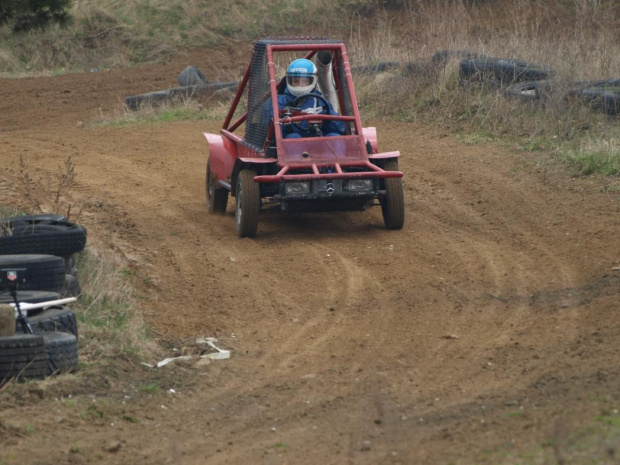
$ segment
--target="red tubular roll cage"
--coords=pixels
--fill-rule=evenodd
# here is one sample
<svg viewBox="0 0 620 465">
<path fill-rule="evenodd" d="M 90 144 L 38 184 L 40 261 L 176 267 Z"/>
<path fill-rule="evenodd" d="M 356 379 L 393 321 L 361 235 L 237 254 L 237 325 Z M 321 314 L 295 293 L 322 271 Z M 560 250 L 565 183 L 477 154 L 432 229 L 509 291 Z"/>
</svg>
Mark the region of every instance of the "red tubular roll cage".
<svg viewBox="0 0 620 465">
<path fill-rule="evenodd" d="M 277 163 L 282 169 L 275 175 L 262 175 L 254 177 L 254 181 L 271 183 L 292 180 L 301 181 L 308 180 L 331 179 L 380 178 L 395 178 L 404 176 L 398 171 L 386 171 L 371 163 L 367 156 L 365 159 L 336 162 L 316 163 L 310 161 L 303 163 L 285 164 L 276 159 L 269 160 Z M 342 61 L 346 81 L 349 91 L 349 95 L 354 116 L 344 116 L 316 115 L 286 117 L 286 122 L 297 122 L 306 120 L 310 117 L 314 120 L 327 120 L 349 122 L 355 122 L 355 133 L 360 145 L 360 150 L 365 153 L 366 149 L 360 116 L 347 54 L 344 44 L 268 44 L 266 48 L 270 90 L 273 109 L 278 108 L 277 95 L 277 86 L 280 81 L 276 82 L 273 52 L 282 51 L 306 51 L 305 59 L 310 59 L 320 50 L 330 50 L 334 55 L 332 63 Z M 220 131 L 223 136 L 240 142 L 241 138 L 233 133 L 248 117 L 247 111 L 236 121 L 231 126 L 231 121 L 249 80 L 252 63 L 251 62 L 245 72 L 227 116 Z M 278 111 L 273 111 L 273 125 L 271 130 L 275 131 L 277 153 L 283 153 L 284 148 L 282 142 L 282 121 Z M 345 108 L 345 102 L 338 67 L 334 66 L 332 69 L 337 87 L 337 92 L 340 108 Z M 242 150 L 258 162 L 267 161 L 264 153 Z M 313 174 L 287 174 L 290 170 L 301 168 L 311 169 Z M 398 157 L 400 152 L 387 152 L 375 157 L 381 159 Z M 369 171 L 343 172 L 342 167 L 355 167 L 364 168 Z M 333 169 L 334 173 L 321 173 L 319 168 L 328 167 Z M 247 162 L 251 160 L 244 158 Z"/>
</svg>

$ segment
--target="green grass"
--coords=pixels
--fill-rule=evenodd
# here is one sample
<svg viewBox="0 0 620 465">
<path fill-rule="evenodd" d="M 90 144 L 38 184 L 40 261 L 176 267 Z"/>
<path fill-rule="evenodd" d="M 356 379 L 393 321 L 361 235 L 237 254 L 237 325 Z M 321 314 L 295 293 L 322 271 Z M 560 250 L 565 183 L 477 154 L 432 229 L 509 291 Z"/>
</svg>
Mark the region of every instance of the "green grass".
<svg viewBox="0 0 620 465">
<path fill-rule="evenodd" d="M 223 103 L 216 100 L 208 103 L 204 105 L 196 100 L 188 99 L 175 102 L 165 102 L 159 105 L 147 105 L 142 107 L 137 111 L 127 111 L 116 116 L 97 121 L 89 125 L 91 127 L 103 126 L 107 127 L 118 128 L 126 127 L 136 125 L 158 123 L 171 123 L 191 121 L 223 121 L 229 108 Z"/>
<path fill-rule="evenodd" d="M 519 141 L 519 146 L 522 150 L 533 153 L 537 153 L 546 152 L 553 149 L 553 139 L 546 137 L 528 137 Z"/>
<path fill-rule="evenodd" d="M 160 388 L 161 388 L 159 379 L 145 384 L 139 387 L 140 391 L 152 394 L 159 392 Z"/>
<path fill-rule="evenodd" d="M 5 206 L 0 205 L 0 218 L 6 218 L 16 216 L 21 216 L 25 214 L 24 212 L 15 207 Z"/>
<path fill-rule="evenodd" d="M 569 148 L 564 155 L 567 161 L 573 164 L 581 175 L 586 175 L 597 173 L 609 176 L 620 174 L 620 135 L 616 129 L 615 134 L 602 135 L 598 138 L 590 136 L 584 138 L 576 144 Z"/>
<path fill-rule="evenodd" d="M 485 463 L 501 464 L 538 465 L 557 463 L 555 442 L 560 441 L 558 447 L 566 465 L 592 465 L 613 463 L 612 454 L 618 455 L 620 451 L 620 415 L 617 409 L 611 409 L 593 417 L 591 421 L 583 426 L 572 431 L 568 431 L 566 437 L 546 438 L 538 446 L 526 447 L 503 446 L 490 450 L 481 451 Z"/>
<path fill-rule="evenodd" d="M 94 360 L 104 357 L 122 356 L 137 360 L 141 360 L 152 352 L 157 350 L 140 315 L 136 310 L 136 297 L 134 287 L 136 278 L 133 273 L 127 273 L 127 269 L 114 267 L 106 255 L 95 255 L 88 247 L 77 256 L 78 277 L 82 290 L 82 295 L 78 304 L 74 306 L 80 330 L 80 354 L 83 361 Z"/>
<path fill-rule="evenodd" d="M 462 134 L 457 134 L 457 138 L 461 144 L 466 145 L 477 145 L 485 143 L 493 142 L 497 140 L 496 138 L 488 135 L 477 133 L 460 133 Z"/>
</svg>

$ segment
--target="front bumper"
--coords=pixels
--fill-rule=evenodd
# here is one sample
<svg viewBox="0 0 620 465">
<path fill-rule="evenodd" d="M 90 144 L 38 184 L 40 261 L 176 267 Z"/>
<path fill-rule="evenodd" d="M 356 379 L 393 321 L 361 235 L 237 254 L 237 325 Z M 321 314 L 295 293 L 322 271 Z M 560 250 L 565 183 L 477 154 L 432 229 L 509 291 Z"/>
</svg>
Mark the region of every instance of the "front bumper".
<svg viewBox="0 0 620 465">
<path fill-rule="evenodd" d="M 339 163 L 329 164 L 330 172 L 325 172 L 324 167 L 315 164 L 295 165 L 284 165 L 277 174 L 271 175 L 259 175 L 254 177 L 254 181 L 260 183 L 277 183 L 293 181 L 337 180 L 361 179 L 368 178 L 376 179 L 395 178 L 399 178 L 403 176 L 402 172 L 398 171 L 386 171 L 368 161 L 353 163 L 349 163 L 345 166 L 341 166 Z M 306 170 L 309 172 L 298 174 L 292 174 L 294 171 Z"/>
<path fill-rule="evenodd" d="M 318 200 L 376 198 L 379 191 L 379 179 L 374 179 L 353 180 L 333 179 L 314 179 L 310 181 L 297 181 L 289 182 L 281 181 L 279 185 L 279 195 L 282 200 Z"/>
</svg>

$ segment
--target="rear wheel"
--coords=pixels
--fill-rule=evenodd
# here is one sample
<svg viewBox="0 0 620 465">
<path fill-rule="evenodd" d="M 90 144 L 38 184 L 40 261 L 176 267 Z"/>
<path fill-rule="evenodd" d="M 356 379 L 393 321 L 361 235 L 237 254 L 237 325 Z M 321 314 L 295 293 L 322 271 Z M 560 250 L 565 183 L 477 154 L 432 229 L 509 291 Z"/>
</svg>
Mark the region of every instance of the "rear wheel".
<svg viewBox="0 0 620 465">
<path fill-rule="evenodd" d="M 385 197 L 380 198 L 380 202 L 385 225 L 387 229 L 401 229 L 404 224 L 405 213 L 404 200 L 404 194 L 402 182 L 402 178 L 385 178 Z M 399 171 L 398 162 L 395 160 L 389 160 L 382 163 L 382 168 L 387 171 Z"/>
<path fill-rule="evenodd" d="M 210 168 L 210 160 L 207 161 L 206 176 L 206 204 L 210 213 L 225 213 L 228 200 L 228 190 L 224 188 L 217 188 L 215 182 L 215 178 Z"/>
<path fill-rule="evenodd" d="M 260 209 L 260 197 L 259 184 L 252 179 L 257 175 L 253 170 L 242 170 L 239 174 L 237 181 L 236 194 L 236 228 L 240 237 L 256 237 L 258 222 L 258 217 Z"/>
</svg>

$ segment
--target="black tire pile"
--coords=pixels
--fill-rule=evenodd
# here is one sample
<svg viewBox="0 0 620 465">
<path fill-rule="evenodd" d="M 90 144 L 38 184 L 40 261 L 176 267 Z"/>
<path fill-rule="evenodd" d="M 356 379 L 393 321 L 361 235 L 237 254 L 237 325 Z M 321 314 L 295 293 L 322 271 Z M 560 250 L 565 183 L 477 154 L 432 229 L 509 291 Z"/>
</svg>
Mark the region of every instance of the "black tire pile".
<svg viewBox="0 0 620 465">
<path fill-rule="evenodd" d="M 17 298 L 20 303 L 41 303 L 68 297 L 80 297 L 81 290 L 77 275 L 77 264 L 74 256 L 85 248 L 87 229 L 77 224 L 68 222 L 66 217 L 53 214 L 16 217 L 0 220 L 0 270 L 13 269 L 24 269 L 25 283 L 21 283 L 17 291 Z M 28 334 L 16 319 L 14 335 L 0 337 L 0 385 L 12 378 L 41 378 L 49 375 L 72 370 L 78 363 L 78 328 L 75 312 L 67 305 L 22 311 L 36 334 Z M 0 305 L 14 302 L 10 294 L 3 288 L 0 292 Z"/>
<path fill-rule="evenodd" d="M 185 98 L 192 98 L 205 93 L 211 93 L 223 89 L 230 89 L 235 90 L 240 82 L 229 82 L 209 81 L 203 73 L 197 67 L 189 66 L 179 74 L 178 79 L 180 86 L 133 96 L 126 97 L 125 101 L 125 105 L 128 109 L 136 111 L 142 106 L 148 104 L 153 104 L 172 101 Z"/>
<path fill-rule="evenodd" d="M 612 79 L 588 81 L 563 81 L 555 78 L 556 72 L 547 66 L 516 59 L 490 58 L 471 51 L 459 50 L 444 50 L 435 52 L 429 63 L 413 62 L 402 65 L 395 62 L 382 62 L 372 65 L 352 67 L 352 71 L 361 74 L 375 74 L 399 68 L 405 76 L 418 76 L 435 75 L 451 59 L 459 59 L 459 77 L 461 85 L 484 84 L 492 88 L 501 89 L 506 97 L 520 99 L 524 101 L 536 101 L 545 102 L 551 99 L 578 99 L 588 104 L 593 109 L 615 116 L 620 115 L 620 79 Z"/>
<path fill-rule="evenodd" d="M 552 98 L 566 99 L 575 98 L 587 103 L 593 109 L 615 116 L 620 114 L 620 79 L 614 79 L 587 81 L 563 81 L 555 78 L 555 71 L 547 66 L 520 60 L 478 57 L 462 60 L 459 65 L 460 84 L 479 83 L 483 82 L 494 87 L 503 89 L 503 94 L 507 97 L 518 98 L 524 101 L 538 101 L 545 102 Z"/>
</svg>

